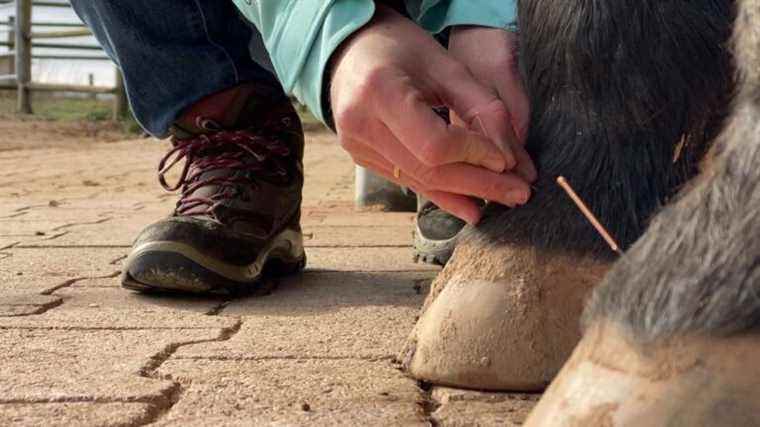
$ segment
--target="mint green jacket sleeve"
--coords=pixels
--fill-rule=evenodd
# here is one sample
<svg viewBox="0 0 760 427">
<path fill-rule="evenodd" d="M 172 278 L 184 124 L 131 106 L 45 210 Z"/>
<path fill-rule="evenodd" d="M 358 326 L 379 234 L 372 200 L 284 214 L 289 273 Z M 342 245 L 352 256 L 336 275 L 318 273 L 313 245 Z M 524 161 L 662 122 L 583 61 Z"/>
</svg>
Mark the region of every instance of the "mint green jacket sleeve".
<svg viewBox="0 0 760 427">
<path fill-rule="evenodd" d="M 443 31 L 447 27 L 457 25 L 477 25 L 511 30 L 516 29 L 517 15 L 517 0 L 406 0 L 407 9 L 414 19 L 429 32 L 436 33 Z"/>
<path fill-rule="evenodd" d="M 277 74 L 286 92 L 293 95 L 310 109 L 315 116 L 324 123 L 327 119 L 322 97 L 326 68 L 332 54 L 343 41 L 371 19 L 375 11 L 375 0 L 233 0 L 245 17 L 259 29 Z M 420 25 L 430 32 L 436 33 L 452 25 L 478 25 L 509 29 L 516 24 L 516 0 L 405 0 L 409 12 Z"/>
<path fill-rule="evenodd" d="M 322 103 L 322 89 L 324 84 L 325 70 L 332 54 L 345 39 L 368 22 L 375 13 L 374 0 L 234 0 L 235 4 L 247 19 L 255 25 L 260 32 L 269 53 L 277 75 L 286 92 L 293 95 L 311 111 L 322 122 L 326 121 Z"/>
</svg>

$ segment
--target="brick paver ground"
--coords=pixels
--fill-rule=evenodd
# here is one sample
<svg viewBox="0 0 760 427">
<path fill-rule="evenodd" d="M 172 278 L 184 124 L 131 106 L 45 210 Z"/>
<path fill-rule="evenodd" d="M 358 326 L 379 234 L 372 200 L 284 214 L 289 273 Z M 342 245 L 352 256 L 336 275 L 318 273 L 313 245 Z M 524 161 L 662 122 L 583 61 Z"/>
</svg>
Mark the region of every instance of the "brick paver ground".
<svg viewBox="0 0 760 427">
<path fill-rule="evenodd" d="M 144 226 L 170 212 L 175 198 L 165 195 L 156 183 L 155 166 L 167 143 L 148 140 L 101 143 L 83 141 L 22 145 L 18 140 L 18 129 L 12 145 L 0 146 L 0 425 L 267 425 L 519 425 L 535 402 L 535 396 L 481 393 L 426 387 L 402 375 L 393 359 L 413 325 L 436 268 L 410 262 L 412 214 L 355 211 L 353 204 L 353 166 L 328 133 L 310 133 L 307 144 L 304 219 L 309 265 L 304 274 L 267 284 L 275 287 L 269 295 L 232 300 L 207 298 L 141 296 L 119 288 L 118 274 L 133 237 Z"/>
</svg>

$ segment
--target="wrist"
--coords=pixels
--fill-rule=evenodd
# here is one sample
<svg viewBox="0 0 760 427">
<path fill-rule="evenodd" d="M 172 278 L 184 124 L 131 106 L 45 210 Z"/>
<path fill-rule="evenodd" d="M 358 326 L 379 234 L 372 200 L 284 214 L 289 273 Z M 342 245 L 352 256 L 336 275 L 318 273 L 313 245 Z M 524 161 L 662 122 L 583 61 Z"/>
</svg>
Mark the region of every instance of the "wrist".
<svg viewBox="0 0 760 427">
<path fill-rule="evenodd" d="M 333 52 L 325 68 L 322 90 L 322 105 L 324 113 L 324 118 L 326 125 L 335 131 L 335 126 L 333 114 L 334 101 L 336 97 L 335 88 L 339 83 L 336 75 L 343 60 L 362 35 L 369 31 L 380 21 L 384 21 L 390 16 L 394 15 L 399 16 L 395 9 L 379 1 L 376 5 L 375 11 L 373 17 L 364 26 L 360 28 L 342 42 Z"/>
</svg>

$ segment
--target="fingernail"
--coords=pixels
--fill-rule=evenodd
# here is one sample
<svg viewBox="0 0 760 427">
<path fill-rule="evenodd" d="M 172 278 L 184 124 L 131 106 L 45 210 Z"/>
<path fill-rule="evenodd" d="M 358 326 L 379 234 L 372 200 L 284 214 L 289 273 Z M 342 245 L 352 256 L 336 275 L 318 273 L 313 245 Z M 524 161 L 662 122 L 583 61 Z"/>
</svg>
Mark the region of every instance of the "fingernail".
<svg viewBox="0 0 760 427">
<path fill-rule="evenodd" d="M 477 213 L 475 213 L 475 214 L 471 216 L 467 215 L 464 215 L 469 217 L 467 218 L 463 218 L 468 225 L 474 226 L 478 224 L 480 222 L 481 218 L 481 214 Z"/>
<path fill-rule="evenodd" d="M 507 168 L 507 162 L 501 160 L 497 158 L 491 158 L 487 160 L 486 167 L 490 170 L 497 173 L 503 173 Z"/>
<path fill-rule="evenodd" d="M 515 204 L 520 205 L 527 203 L 530 195 L 528 191 L 521 190 L 512 191 L 507 194 L 507 198 L 515 203 Z"/>
<path fill-rule="evenodd" d="M 529 183 L 535 182 L 537 179 L 537 172 L 534 167 L 529 164 L 521 163 L 517 169 L 517 173 L 522 177 Z"/>
</svg>

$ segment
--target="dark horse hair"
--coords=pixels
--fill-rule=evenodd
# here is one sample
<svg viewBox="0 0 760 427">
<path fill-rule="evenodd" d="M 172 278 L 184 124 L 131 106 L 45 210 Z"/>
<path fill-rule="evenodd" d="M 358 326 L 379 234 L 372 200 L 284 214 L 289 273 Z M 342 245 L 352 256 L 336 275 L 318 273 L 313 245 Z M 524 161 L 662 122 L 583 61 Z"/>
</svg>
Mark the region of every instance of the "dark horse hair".
<svg viewBox="0 0 760 427">
<path fill-rule="evenodd" d="M 734 13 L 733 2 L 724 0 L 519 0 L 520 64 L 533 109 L 527 147 L 540 171 L 532 200 L 517 210 L 491 204 L 481 224 L 464 238 L 485 240 L 489 244 L 524 244 L 546 249 L 568 250 L 601 255 L 612 253 L 554 180 L 563 174 L 623 247 L 628 247 L 643 233 L 651 215 L 668 201 L 698 170 L 700 162 L 724 121 L 733 80 L 731 56 L 727 48 Z"/>
<path fill-rule="evenodd" d="M 734 38 L 739 87 L 730 121 L 715 145 L 715 157 L 695 185 L 654 219 L 648 231 L 615 266 L 595 292 L 585 314 L 585 324 L 604 319 L 612 320 L 625 327 L 636 340 L 646 344 L 680 335 L 703 334 L 718 336 L 760 332 L 760 0 L 740 0 Z"/>
</svg>

